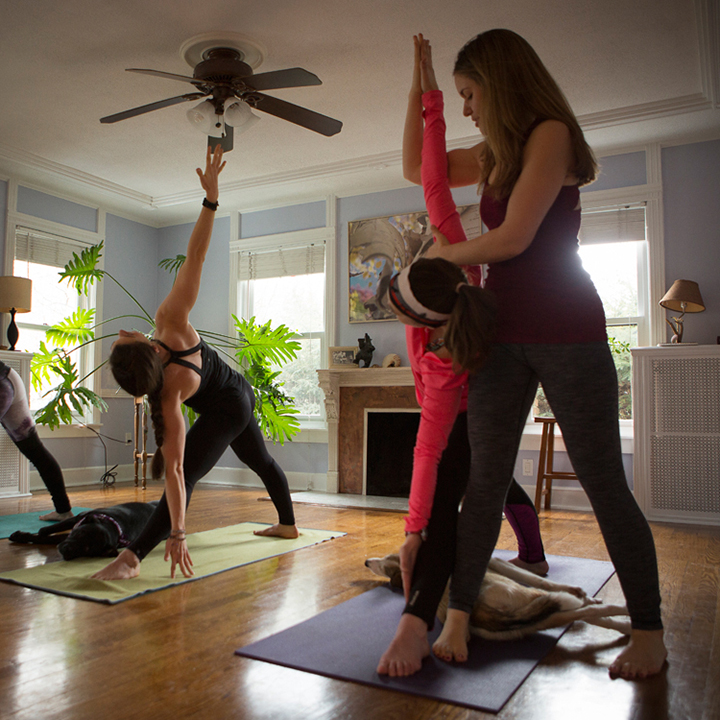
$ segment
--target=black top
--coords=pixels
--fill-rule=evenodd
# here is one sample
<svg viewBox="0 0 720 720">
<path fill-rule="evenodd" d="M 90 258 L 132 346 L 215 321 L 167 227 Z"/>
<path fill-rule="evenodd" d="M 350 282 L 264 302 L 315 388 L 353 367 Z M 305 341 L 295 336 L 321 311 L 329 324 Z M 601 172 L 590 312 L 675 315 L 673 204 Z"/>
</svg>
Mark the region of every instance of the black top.
<svg viewBox="0 0 720 720">
<path fill-rule="evenodd" d="M 199 388 L 191 397 L 185 400 L 184 404 L 200 414 L 213 410 L 220 410 L 228 404 L 233 405 L 244 393 L 247 382 L 242 376 L 223 361 L 214 349 L 209 347 L 202 338 L 197 345 L 189 349 L 178 351 L 171 349 L 161 341 L 155 339 L 152 341 L 162 346 L 171 356 L 164 366 L 173 363 L 189 368 L 198 373 L 201 379 Z M 198 351 L 199 349 L 201 353 L 201 368 L 182 358 Z"/>
</svg>

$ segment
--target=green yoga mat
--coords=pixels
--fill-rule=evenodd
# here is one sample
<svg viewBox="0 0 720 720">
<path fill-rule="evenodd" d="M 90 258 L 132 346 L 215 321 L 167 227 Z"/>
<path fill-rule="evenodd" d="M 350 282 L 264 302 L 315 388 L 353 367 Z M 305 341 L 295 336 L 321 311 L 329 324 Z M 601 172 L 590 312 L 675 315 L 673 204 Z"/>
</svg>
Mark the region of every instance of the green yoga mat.
<svg viewBox="0 0 720 720">
<path fill-rule="evenodd" d="M 8 538 L 14 531 L 22 531 L 30 533 L 36 533 L 43 527 L 47 527 L 57 521 L 44 521 L 38 520 L 39 516 L 51 512 L 51 508 L 46 510 L 27 513 L 0 516 L 0 539 Z M 72 512 L 76 515 L 91 508 L 74 507 Z"/>
<path fill-rule="evenodd" d="M 140 576 L 129 580 L 113 581 L 93 580 L 90 576 L 108 564 L 108 558 L 81 558 L 70 561 L 57 561 L 34 567 L 0 573 L 0 580 L 61 595 L 109 604 L 115 604 L 139 595 L 197 580 L 241 566 L 320 543 L 346 534 L 342 532 L 300 528 L 300 537 L 291 540 L 253 535 L 253 530 L 264 528 L 268 525 L 249 522 L 188 535 L 187 539 L 195 574 L 192 578 L 185 578 L 177 571 L 175 579 L 170 578 L 170 564 L 164 561 L 164 542 L 150 553 L 142 562 Z"/>
</svg>

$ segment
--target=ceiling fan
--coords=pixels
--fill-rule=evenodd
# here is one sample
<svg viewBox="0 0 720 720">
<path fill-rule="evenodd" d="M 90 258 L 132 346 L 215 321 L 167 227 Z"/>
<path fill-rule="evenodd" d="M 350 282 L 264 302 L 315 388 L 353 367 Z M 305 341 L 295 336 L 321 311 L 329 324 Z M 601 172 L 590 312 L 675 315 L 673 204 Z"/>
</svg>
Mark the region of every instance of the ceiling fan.
<svg viewBox="0 0 720 720">
<path fill-rule="evenodd" d="M 100 123 L 112 123 L 184 102 L 206 99 L 187 113 L 189 122 L 208 135 L 208 142 L 211 147 L 220 144 L 226 152 L 233 148 L 233 128 L 244 131 L 258 120 L 252 109 L 270 114 L 326 136 L 331 136 L 340 132 L 342 125 L 340 121 L 268 95 L 261 91 L 323 84 L 316 75 L 300 67 L 254 74 L 243 47 L 235 43 L 235 48 L 228 43 L 212 47 L 206 42 L 201 50 L 200 61 L 195 64 L 192 77 L 148 69 L 130 68 L 126 71 L 156 76 L 192 84 L 195 91 L 131 109 L 101 118 Z M 191 63 L 191 58 L 186 55 L 186 60 Z"/>
</svg>

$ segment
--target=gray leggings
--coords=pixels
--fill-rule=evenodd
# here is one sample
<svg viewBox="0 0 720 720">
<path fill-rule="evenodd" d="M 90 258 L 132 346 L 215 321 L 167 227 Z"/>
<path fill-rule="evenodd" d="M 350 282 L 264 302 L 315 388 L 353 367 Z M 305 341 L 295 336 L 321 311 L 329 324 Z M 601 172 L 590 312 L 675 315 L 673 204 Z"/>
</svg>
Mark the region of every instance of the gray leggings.
<svg viewBox="0 0 720 720">
<path fill-rule="evenodd" d="M 458 523 L 457 555 L 451 588 L 450 607 L 467 612 L 471 611 L 500 531 L 503 504 L 514 466 L 525 422 L 540 381 L 560 427 L 572 465 L 590 501 L 626 598 L 633 628 L 644 630 L 661 629 L 659 582 L 654 542 L 650 529 L 628 486 L 622 463 L 618 418 L 617 379 L 613 360 L 606 342 L 567 344 L 500 344 L 495 346 L 485 366 L 471 378 L 468 402 L 468 421 L 472 458 L 469 484 Z"/>
</svg>

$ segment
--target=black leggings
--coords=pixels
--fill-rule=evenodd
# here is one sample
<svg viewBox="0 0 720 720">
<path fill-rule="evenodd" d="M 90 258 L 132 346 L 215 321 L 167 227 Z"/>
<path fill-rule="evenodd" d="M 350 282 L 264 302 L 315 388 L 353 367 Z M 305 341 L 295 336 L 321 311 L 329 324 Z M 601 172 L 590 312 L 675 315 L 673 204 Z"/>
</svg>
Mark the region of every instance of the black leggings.
<svg viewBox="0 0 720 720">
<path fill-rule="evenodd" d="M 456 533 L 459 504 L 463 497 L 469 477 L 471 452 L 468 437 L 467 413 L 463 412 L 458 415 L 439 464 L 436 489 L 426 537 L 419 550 L 414 570 L 411 590 L 405 612 L 422 618 L 431 630 L 438 606 L 451 573 L 455 559 Z M 513 478 L 506 497 L 505 513 L 512 526 L 518 540 L 519 557 L 526 562 L 532 563 L 544 561 L 544 555 L 537 516 L 533 503 L 519 484 Z"/>
<path fill-rule="evenodd" d="M 13 441 L 19 450 L 36 468 L 43 482 L 50 493 L 54 507 L 57 513 L 68 513 L 71 509 L 71 504 L 66 491 L 62 470 L 56 460 L 40 440 L 35 427 L 33 427 L 26 438 L 22 440 Z"/>
<path fill-rule="evenodd" d="M 183 463 L 187 507 L 196 483 L 212 470 L 227 448 L 231 448 L 238 458 L 261 478 L 278 512 L 280 524 L 295 525 L 295 520 L 287 480 L 283 471 L 267 451 L 262 433 L 253 415 L 254 398 L 250 387 L 246 386 L 242 399 L 219 411 L 206 412 L 199 416 L 187 433 Z M 171 523 L 166 498 L 164 493 L 158 506 L 138 539 L 128 547 L 141 560 L 168 535 L 171 529 Z"/>
<path fill-rule="evenodd" d="M 471 377 L 468 401 L 469 434 L 472 451 L 472 470 L 458 526 L 457 558 L 451 586 L 450 607 L 467 612 L 471 611 L 499 532 L 503 504 L 527 416 L 540 381 L 560 427 L 571 463 L 590 501 L 626 599 L 633 628 L 643 630 L 662 629 L 657 561 L 652 533 L 629 488 L 623 468 L 619 430 L 617 375 L 608 345 L 605 341 L 569 344 L 497 344 L 482 369 Z"/>
</svg>

